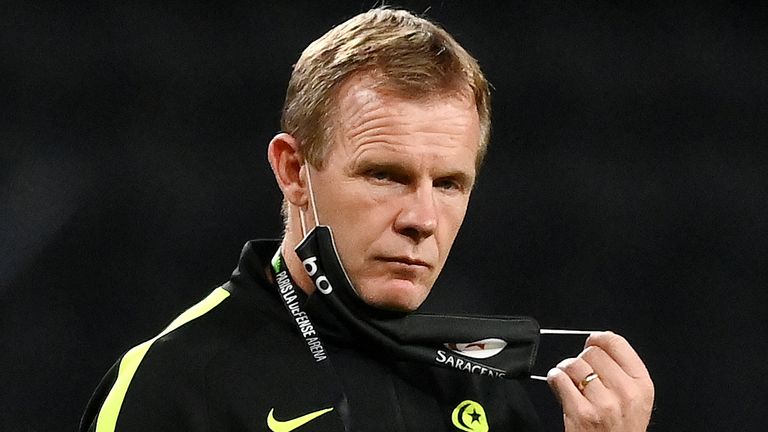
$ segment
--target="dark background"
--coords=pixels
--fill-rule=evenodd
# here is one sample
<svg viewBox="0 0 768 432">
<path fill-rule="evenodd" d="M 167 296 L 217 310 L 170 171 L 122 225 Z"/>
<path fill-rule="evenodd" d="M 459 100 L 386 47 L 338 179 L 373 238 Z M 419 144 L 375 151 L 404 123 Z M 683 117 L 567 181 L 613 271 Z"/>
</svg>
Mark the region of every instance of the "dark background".
<svg viewBox="0 0 768 432">
<path fill-rule="evenodd" d="M 433 310 L 532 315 L 546 327 L 612 329 L 628 337 L 646 361 L 656 383 L 656 406 L 651 431 L 764 431 L 768 398 L 767 274 L 768 252 L 768 29 L 767 8 L 734 4 L 625 7 L 602 1 L 434 2 L 426 14 L 444 25 L 479 60 L 494 86 L 494 134 L 486 166 L 450 261 L 426 307 Z M 280 236 L 279 195 L 266 162 L 266 143 L 278 129 L 279 113 L 291 66 L 304 46 L 338 22 L 373 5 L 363 0 L 329 5 L 324 2 L 231 2 L 213 7 L 202 2 L 37 4 L 17 1 L 0 6 L 0 431 L 73 431 L 87 399 L 105 371 L 125 349 L 156 334 L 170 319 L 228 277 L 247 239 Z M 545 373 L 558 356 L 578 353 L 582 339 L 545 337 L 538 372 Z M 531 393 L 551 431 L 559 428 L 557 405 L 543 383 L 532 382 Z M 431 2 L 404 2 L 412 10 L 425 11 Z"/>
</svg>

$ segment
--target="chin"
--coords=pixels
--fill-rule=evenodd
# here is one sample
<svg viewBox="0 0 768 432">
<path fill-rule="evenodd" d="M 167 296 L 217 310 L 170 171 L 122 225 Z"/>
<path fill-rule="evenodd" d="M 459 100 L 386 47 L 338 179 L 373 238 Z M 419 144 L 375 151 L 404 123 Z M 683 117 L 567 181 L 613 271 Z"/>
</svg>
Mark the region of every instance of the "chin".
<svg viewBox="0 0 768 432">
<path fill-rule="evenodd" d="M 384 283 L 377 284 L 376 288 L 365 287 L 361 287 L 360 297 L 369 305 L 380 309 L 404 312 L 414 312 L 425 301 L 430 291 L 430 289 L 420 284 L 414 284 L 413 282 L 404 280 L 391 280 Z"/>
</svg>

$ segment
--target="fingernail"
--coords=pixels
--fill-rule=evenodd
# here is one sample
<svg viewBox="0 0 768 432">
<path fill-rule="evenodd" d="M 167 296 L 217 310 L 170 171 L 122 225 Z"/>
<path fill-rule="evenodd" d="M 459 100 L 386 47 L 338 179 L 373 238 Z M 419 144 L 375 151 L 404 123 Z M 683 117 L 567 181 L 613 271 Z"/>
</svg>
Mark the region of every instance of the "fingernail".
<svg viewBox="0 0 768 432">
<path fill-rule="evenodd" d="M 568 358 L 561 361 L 557 364 L 555 368 L 560 369 L 564 369 L 566 368 L 576 360 L 575 358 Z"/>
<path fill-rule="evenodd" d="M 596 348 L 592 345 L 587 345 L 583 350 L 578 356 L 579 358 L 583 358 L 587 353 Z"/>
</svg>

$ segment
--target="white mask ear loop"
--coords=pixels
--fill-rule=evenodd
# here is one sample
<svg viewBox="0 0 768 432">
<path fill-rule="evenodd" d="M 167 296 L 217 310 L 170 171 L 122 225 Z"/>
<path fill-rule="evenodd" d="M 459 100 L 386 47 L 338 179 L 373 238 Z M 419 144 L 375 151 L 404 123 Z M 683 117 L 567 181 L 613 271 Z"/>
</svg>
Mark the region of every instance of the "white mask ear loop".
<svg viewBox="0 0 768 432">
<path fill-rule="evenodd" d="M 311 170 L 309 162 L 305 162 L 306 171 L 308 188 L 310 201 L 312 208 L 313 215 L 315 227 L 319 225 L 319 221 L 316 206 L 316 202 L 314 196 L 311 180 L 311 176 L 310 172 Z M 302 235 L 306 236 L 308 231 L 306 227 L 305 212 L 302 208 L 299 209 L 300 215 L 300 220 L 302 231 Z"/>
<path fill-rule="evenodd" d="M 578 330 L 556 329 L 540 329 L 540 334 L 543 335 L 591 335 L 595 333 L 599 333 L 602 331 L 592 330 Z M 530 378 L 534 380 L 543 381 L 547 381 L 547 376 L 531 375 Z"/>
<path fill-rule="evenodd" d="M 300 223 L 302 232 L 302 236 L 306 236 L 307 233 L 306 228 L 305 216 L 304 213 L 305 213 L 303 209 L 299 208 Z"/>
</svg>

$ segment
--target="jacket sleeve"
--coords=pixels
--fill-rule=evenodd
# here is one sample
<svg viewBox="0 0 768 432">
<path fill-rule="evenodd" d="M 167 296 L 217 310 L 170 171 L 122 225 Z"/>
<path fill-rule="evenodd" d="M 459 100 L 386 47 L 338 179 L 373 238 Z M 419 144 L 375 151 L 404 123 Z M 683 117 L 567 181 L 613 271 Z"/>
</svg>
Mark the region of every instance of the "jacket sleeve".
<svg viewBox="0 0 768 432">
<path fill-rule="evenodd" d="M 100 383 L 90 398 L 80 422 L 79 428 L 79 432 L 95 432 L 96 428 L 96 421 L 101 407 L 110 390 L 114 384 L 117 377 L 120 362 L 118 360 L 109 370 L 102 379 Z"/>
<path fill-rule="evenodd" d="M 133 432 L 158 430 L 170 432 L 179 431 L 208 431 L 209 425 L 207 399 L 204 393 L 204 377 L 199 373 L 200 367 L 194 355 L 180 353 L 176 350 L 163 349 L 164 341 L 160 340 L 153 345 L 137 365 L 134 355 L 136 348 L 127 352 L 108 372 L 102 380 L 90 400 L 80 423 L 80 432 Z"/>
<path fill-rule="evenodd" d="M 229 297 L 230 292 L 219 286 L 205 298 L 185 311 L 175 319 L 159 334 L 127 351 L 106 375 L 92 397 L 84 414 L 80 428 L 81 432 L 147 431 L 151 430 L 174 431 L 204 431 L 208 429 L 208 399 L 205 395 L 205 367 L 208 357 L 203 352 L 211 354 L 210 339 L 204 340 L 191 328 L 198 328 L 199 318 L 212 310 Z"/>
</svg>

